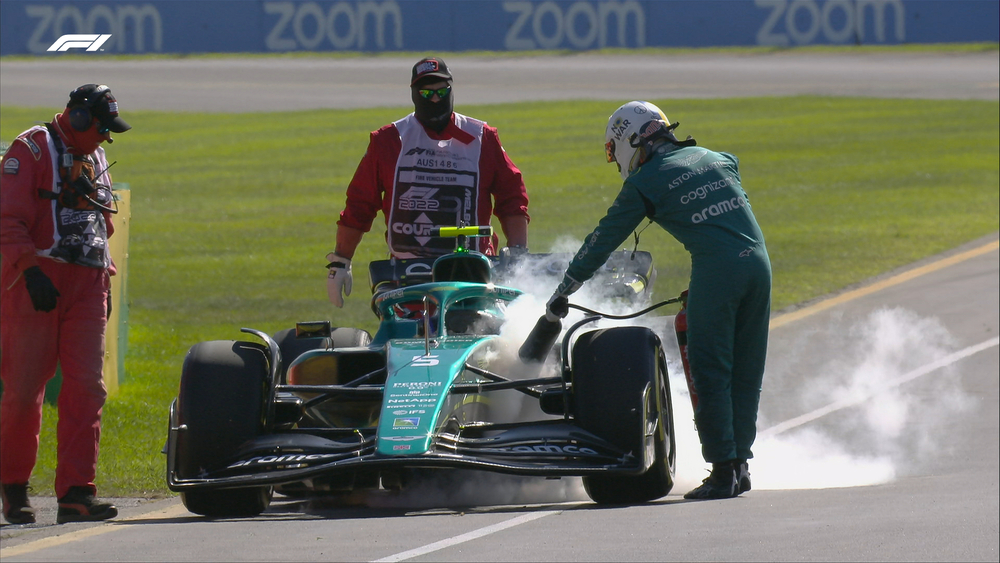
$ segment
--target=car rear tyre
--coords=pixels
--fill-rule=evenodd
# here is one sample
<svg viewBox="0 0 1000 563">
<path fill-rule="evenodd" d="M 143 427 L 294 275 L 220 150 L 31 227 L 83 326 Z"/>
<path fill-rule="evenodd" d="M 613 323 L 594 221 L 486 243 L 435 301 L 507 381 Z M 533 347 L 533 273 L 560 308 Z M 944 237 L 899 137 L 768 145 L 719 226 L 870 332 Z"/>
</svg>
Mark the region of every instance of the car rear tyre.
<svg viewBox="0 0 1000 563">
<path fill-rule="evenodd" d="M 176 467 L 180 478 L 189 479 L 224 467 L 232 461 L 240 446 L 261 433 L 268 369 L 268 356 L 265 346 L 255 343 L 232 341 L 212 341 L 199 343 L 192 347 L 185 359 L 177 405 L 179 423 L 184 429 L 178 433 Z M 191 512 L 208 516 L 247 516 L 259 514 L 269 506 L 272 493 L 270 486 L 244 489 L 194 490 L 181 493 L 183 503 Z"/>
<path fill-rule="evenodd" d="M 653 462 L 649 469 L 640 475 L 592 475 L 582 478 L 589 497 L 599 504 L 633 504 L 651 501 L 665 496 L 672 489 L 675 457 L 672 410 L 665 358 L 659 339 L 651 330 L 641 327 L 617 327 L 585 333 L 576 341 L 572 354 L 572 374 L 575 417 L 579 426 L 638 458 L 646 451 L 653 455 Z"/>
</svg>

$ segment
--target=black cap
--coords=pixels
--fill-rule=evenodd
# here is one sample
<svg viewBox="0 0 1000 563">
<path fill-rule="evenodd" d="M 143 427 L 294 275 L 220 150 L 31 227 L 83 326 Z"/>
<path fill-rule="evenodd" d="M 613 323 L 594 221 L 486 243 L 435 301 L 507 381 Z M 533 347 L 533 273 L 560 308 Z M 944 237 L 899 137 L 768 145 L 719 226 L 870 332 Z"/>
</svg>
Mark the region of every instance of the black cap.
<svg viewBox="0 0 1000 563">
<path fill-rule="evenodd" d="M 417 62 L 412 69 L 410 87 L 414 86 L 418 81 L 426 77 L 435 77 L 450 80 L 453 78 L 446 64 L 442 59 L 435 57 L 428 57 Z"/>
<path fill-rule="evenodd" d="M 107 127 L 111 132 L 120 133 L 130 130 L 131 126 L 119 116 L 118 104 L 109 87 L 105 85 L 87 84 L 77 88 L 70 93 L 70 98 L 66 108 L 84 106 L 89 109 L 93 117 L 97 118 L 102 127 Z"/>
</svg>

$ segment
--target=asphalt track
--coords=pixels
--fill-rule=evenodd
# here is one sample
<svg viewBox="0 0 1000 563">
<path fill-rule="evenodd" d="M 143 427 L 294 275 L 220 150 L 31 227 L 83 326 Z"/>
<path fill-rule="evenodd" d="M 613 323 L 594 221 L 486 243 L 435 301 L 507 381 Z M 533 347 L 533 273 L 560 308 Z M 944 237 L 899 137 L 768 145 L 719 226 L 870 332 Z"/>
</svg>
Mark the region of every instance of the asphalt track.
<svg viewBox="0 0 1000 563">
<path fill-rule="evenodd" d="M 382 561 L 872 560 L 996 561 L 1000 552 L 1000 400 L 998 340 L 1000 333 L 1000 254 L 995 234 L 774 317 L 756 457 L 752 464 L 754 490 L 735 500 L 687 503 L 679 496 L 698 475 L 682 463 L 679 486 L 662 501 L 634 507 L 599 508 L 566 491 L 502 505 L 447 503 L 448 508 L 374 502 L 374 507 L 347 507 L 283 500 L 257 519 L 214 521 L 193 517 L 175 499 L 147 502 L 123 499 L 120 519 L 109 523 L 54 526 L 51 504 L 39 498 L 41 524 L 30 527 L 3 526 L 1 555 L 4 561 L 205 561 L 209 560 Z M 815 94 L 950 97 L 997 99 L 997 54 L 986 56 L 906 56 L 881 68 L 911 67 L 894 85 L 878 87 L 832 78 L 826 91 L 796 70 L 817 65 L 817 59 L 768 55 L 768 76 L 780 75 L 785 60 L 787 91 L 745 77 L 741 95 Z M 261 83 L 238 71 L 219 80 L 218 69 L 202 78 L 193 75 L 179 82 L 185 94 L 159 97 L 152 108 L 186 100 L 188 110 L 210 110 L 202 95 L 267 90 L 272 98 L 257 110 L 334 107 L 336 87 L 316 98 L 296 90 L 298 83 Z M 584 72 L 572 80 L 557 74 L 558 64 L 538 73 L 552 81 L 512 89 L 554 92 L 569 85 L 568 98 L 688 97 L 700 94 L 656 90 L 656 83 L 636 87 L 635 94 L 607 91 L 600 59 Z M 145 68 L 141 75 L 111 83 L 125 107 L 146 108 L 140 93 L 184 76 L 167 61 L 165 68 Z M 30 72 L 1 63 L 0 97 L 6 105 L 61 105 L 33 96 L 29 104 L 8 93 Z M 373 58 L 345 65 L 386 63 L 392 76 L 406 75 L 411 61 Z M 487 103 L 492 93 L 470 88 L 463 103 Z M 947 84 L 973 59 L 980 63 L 960 84 Z M 266 96 L 229 99 L 249 111 Z M 840 57 L 818 57 L 834 60 L 830 73 L 858 64 Z M 475 73 L 462 58 L 451 64 L 472 82 Z M 710 82 L 691 79 L 689 88 L 710 88 Z M 690 417 L 679 407 L 676 419 L 680 428 Z M 96 80 L 92 70 L 68 83 Z M 496 62 L 525 70 L 526 61 Z M 402 98 L 384 105 L 407 105 L 405 85 Z M 202 61 L 193 61 L 195 72 L 205 72 Z M 383 105 L 375 96 L 365 96 L 369 104 Z M 33 91 L 43 92 L 47 83 L 37 82 Z M 48 76 L 51 66 L 34 76 Z"/>
<path fill-rule="evenodd" d="M 623 103 L 632 99 L 717 98 L 792 95 L 818 95 L 942 99 L 997 99 L 1000 91 L 1000 57 L 996 51 L 979 53 L 866 53 L 848 54 L 783 51 L 761 54 L 613 55 L 580 55 L 505 57 L 457 56 L 448 60 L 455 78 L 456 106 L 536 100 L 595 99 Z M 316 57 L 305 58 L 205 59 L 74 61 L 47 60 L 40 62 L 0 61 L 0 100 L 4 105 L 62 107 L 72 87 L 97 81 L 111 86 L 125 115 L 129 109 L 181 111 L 238 112 L 410 106 L 408 79 L 415 58 L 371 57 L 337 59 Z"/>
</svg>

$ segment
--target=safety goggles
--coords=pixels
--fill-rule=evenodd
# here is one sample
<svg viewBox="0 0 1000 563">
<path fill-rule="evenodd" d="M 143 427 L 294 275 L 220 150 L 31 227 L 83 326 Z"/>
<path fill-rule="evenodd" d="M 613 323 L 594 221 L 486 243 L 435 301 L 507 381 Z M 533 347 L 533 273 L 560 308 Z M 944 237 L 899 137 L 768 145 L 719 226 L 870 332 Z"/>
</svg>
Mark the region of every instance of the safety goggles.
<svg viewBox="0 0 1000 563">
<path fill-rule="evenodd" d="M 421 97 L 425 99 L 430 99 L 436 94 L 439 98 L 443 99 L 447 97 L 450 93 L 452 88 L 451 86 L 447 86 L 442 88 L 436 89 L 419 89 L 418 92 Z"/>
</svg>

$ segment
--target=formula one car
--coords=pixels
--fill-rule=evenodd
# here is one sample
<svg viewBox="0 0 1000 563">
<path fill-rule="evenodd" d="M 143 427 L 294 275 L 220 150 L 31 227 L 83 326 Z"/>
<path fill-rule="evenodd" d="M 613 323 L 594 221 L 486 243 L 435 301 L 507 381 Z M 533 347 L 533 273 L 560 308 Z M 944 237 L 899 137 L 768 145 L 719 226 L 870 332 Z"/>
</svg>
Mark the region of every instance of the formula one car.
<svg viewBox="0 0 1000 563">
<path fill-rule="evenodd" d="M 268 507 L 274 490 L 292 497 L 364 490 L 405 490 L 423 476 L 460 469 L 542 477 L 581 476 L 588 495 L 599 504 L 633 504 L 666 496 L 673 484 L 675 448 L 671 400 L 664 352 L 657 334 L 645 327 L 625 326 L 574 333 L 601 317 L 592 314 L 563 332 L 561 342 L 546 351 L 559 368 L 543 377 L 537 363 L 498 362 L 499 333 L 509 306 L 523 291 L 502 285 L 506 275 L 525 264 L 542 264 L 538 269 L 562 276 L 569 255 L 514 254 L 505 249 L 495 258 L 465 249 L 466 237 L 489 235 L 490 227 L 458 227 L 437 229 L 434 234 L 458 239 L 455 253 L 434 259 L 384 260 L 370 263 L 372 307 L 380 322 L 375 336 L 355 328 L 331 328 L 330 322 L 306 322 L 273 335 L 242 328 L 262 341 L 208 341 L 192 346 L 184 362 L 179 394 L 170 407 L 167 452 L 168 488 L 180 493 L 189 512 L 216 517 L 257 515 Z M 624 251 L 614 254 L 594 280 L 637 302 L 646 298 L 655 274 L 649 253 Z M 538 416 L 516 420 L 498 420 L 505 410 L 493 407 L 512 394 L 532 404 Z"/>
</svg>

